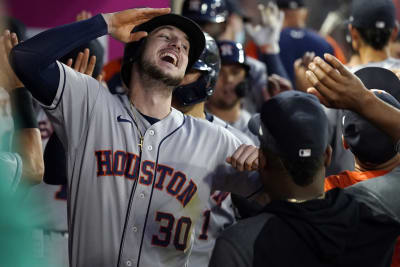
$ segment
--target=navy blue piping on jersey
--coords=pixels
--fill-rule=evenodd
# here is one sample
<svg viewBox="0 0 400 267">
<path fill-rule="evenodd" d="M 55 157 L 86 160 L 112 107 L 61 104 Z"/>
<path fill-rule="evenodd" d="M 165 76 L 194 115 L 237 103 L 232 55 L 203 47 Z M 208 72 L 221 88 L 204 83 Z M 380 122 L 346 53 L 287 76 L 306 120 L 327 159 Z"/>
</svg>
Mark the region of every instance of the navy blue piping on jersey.
<svg viewBox="0 0 400 267">
<path fill-rule="evenodd" d="M 121 241 L 119 251 L 118 259 L 117 263 L 117 267 L 120 265 L 121 258 L 123 251 L 123 246 L 125 239 L 125 235 L 127 226 L 133 198 L 136 192 L 137 183 L 138 181 L 141 168 L 142 156 L 142 150 L 144 148 L 139 149 L 139 165 L 137 173 L 136 178 L 132 187 L 129 199 L 127 212 L 126 213 L 124 225 L 122 233 Z M 136 121 L 132 115 L 129 109 L 124 105 L 127 112 L 136 127 L 136 129 L 140 129 Z M 120 101 L 124 104 L 124 102 L 121 97 L 122 96 L 118 96 Z"/>
<path fill-rule="evenodd" d="M 291 81 L 287 72 L 283 64 L 279 54 L 261 54 L 260 56 L 260 60 L 266 64 L 268 76 L 271 76 L 272 74 L 276 74 L 288 80 L 289 81 Z"/>
<path fill-rule="evenodd" d="M 15 72 L 18 77 L 35 98 L 45 105 L 51 105 L 57 93 L 60 77 L 60 73 L 56 61 L 63 56 L 74 49 L 92 40 L 107 34 L 108 27 L 102 15 L 100 14 L 86 20 L 61 26 L 45 31 L 15 46 L 10 53 L 10 63 Z"/>
<path fill-rule="evenodd" d="M 138 258 L 137 265 L 139 267 L 140 263 L 141 252 L 142 250 L 144 236 L 146 229 L 149 211 L 153 194 L 155 182 L 157 177 L 157 171 L 158 162 L 159 158 L 160 148 L 163 142 L 169 137 L 175 133 L 181 128 L 182 128 L 186 121 L 186 117 L 187 116 L 183 115 L 183 121 L 181 125 L 179 126 L 173 131 L 162 139 L 159 144 L 158 148 L 156 161 L 155 168 L 155 174 L 153 180 L 151 192 L 150 196 L 150 200 L 148 205 L 146 214 L 144 227 L 143 229 Z"/>
</svg>

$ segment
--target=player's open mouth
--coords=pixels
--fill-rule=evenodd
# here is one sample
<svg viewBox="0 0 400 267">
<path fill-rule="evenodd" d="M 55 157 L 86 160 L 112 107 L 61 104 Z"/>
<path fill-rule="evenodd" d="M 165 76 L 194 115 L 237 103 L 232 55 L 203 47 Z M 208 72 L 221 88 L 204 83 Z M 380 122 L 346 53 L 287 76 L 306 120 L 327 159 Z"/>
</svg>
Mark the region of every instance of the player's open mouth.
<svg viewBox="0 0 400 267">
<path fill-rule="evenodd" d="M 174 54 L 169 52 L 163 52 L 160 56 L 161 60 L 165 61 L 171 64 L 172 64 L 177 67 L 178 63 L 178 59 L 177 55 Z"/>
</svg>

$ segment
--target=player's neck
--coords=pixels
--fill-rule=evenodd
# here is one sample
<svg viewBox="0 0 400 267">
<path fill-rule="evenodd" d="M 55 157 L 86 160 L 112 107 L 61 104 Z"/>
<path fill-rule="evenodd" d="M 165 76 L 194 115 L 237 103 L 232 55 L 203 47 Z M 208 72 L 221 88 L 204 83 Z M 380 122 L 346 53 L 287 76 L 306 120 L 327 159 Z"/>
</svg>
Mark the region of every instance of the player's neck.
<svg viewBox="0 0 400 267">
<path fill-rule="evenodd" d="M 400 166 L 400 154 L 397 154 L 397 155 L 388 161 L 384 163 L 377 165 L 372 166 L 367 164 L 362 163 L 361 161 L 356 158 L 355 163 L 355 170 L 359 172 L 374 171 L 390 171 L 395 168 L 395 167 Z"/>
<path fill-rule="evenodd" d="M 220 108 L 214 105 L 208 105 L 207 107 L 208 111 L 225 121 L 229 123 L 234 123 L 238 120 L 239 120 L 241 112 L 241 104 L 239 100 L 232 108 L 226 109 Z"/>
<path fill-rule="evenodd" d="M 161 119 L 165 118 L 170 113 L 171 109 L 172 88 L 167 86 L 161 82 L 150 78 L 141 76 L 137 73 L 133 73 L 129 96 L 131 102 L 135 107 L 139 111 L 143 114 L 154 118 Z"/>
<path fill-rule="evenodd" d="M 198 118 L 205 119 L 206 117 L 204 111 L 204 102 L 203 102 L 193 105 L 193 107 L 184 114 L 189 115 L 193 117 Z"/>
<path fill-rule="evenodd" d="M 386 60 L 390 55 L 390 51 L 388 46 L 385 47 L 381 50 L 376 50 L 370 46 L 363 45 L 359 50 L 361 64 L 365 64 L 373 62 L 378 62 Z"/>
</svg>

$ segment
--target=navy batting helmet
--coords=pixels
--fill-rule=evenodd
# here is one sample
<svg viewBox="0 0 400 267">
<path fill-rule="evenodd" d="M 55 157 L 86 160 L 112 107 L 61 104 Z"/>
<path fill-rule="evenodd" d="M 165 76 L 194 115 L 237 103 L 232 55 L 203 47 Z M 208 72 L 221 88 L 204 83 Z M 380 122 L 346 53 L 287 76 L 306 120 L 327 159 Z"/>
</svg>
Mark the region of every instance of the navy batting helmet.
<svg viewBox="0 0 400 267">
<path fill-rule="evenodd" d="M 227 6 L 225 0 L 185 0 L 183 4 L 182 11 L 182 15 L 191 19 L 199 23 L 211 22 L 214 23 L 220 23 L 225 22 L 228 16 L 228 11 Z"/>
<path fill-rule="evenodd" d="M 193 65 L 192 69 L 197 70 L 202 72 L 202 74 L 197 81 L 187 85 L 177 87 L 173 93 L 173 97 L 178 99 L 181 104 L 185 106 L 192 105 L 204 101 L 213 94 L 215 85 L 217 80 L 220 69 L 221 62 L 218 47 L 216 42 L 208 33 L 204 33 L 206 40 L 206 46 L 203 51 L 199 59 Z"/>
<path fill-rule="evenodd" d="M 246 56 L 245 52 L 241 43 L 237 43 L 232 41 L 218 41 L 218 45 L 220 53 L 222 65 L 227 64 L 239 64 L 245 69 L 246 73 L 246 78 L 243 82 L 239 83 L 235 89 L 236 94 L 240 97 L 244 97 L 249 90 L 248 78 L 250 67 L 247 62 Z"/>
<path fill-rule="evenodd" d="M 187 71 L 190 70 L 192 65 L 194 64 L 201 54 L 205 46 L 205 37 L 199 26 L 192 20 L 176 14 L 166 14 L 154 18 L 146 22 L 135 27 L 132 31 L 133 32 L 145 31 L 149 33 L 161 26 L 170 25 L 176 27 L 185 33 L 188 37 L 190 45 L 188 60 Z M 146 38 L 143 38 L 137 42 L 133 42 L 126 44 L 121 68 L 121 77 L 124 84 L 129 87 L 131 78 L 131 74 L 133 63 L 137 60 L 141 53 L 141 48 Z"/>
</svg>

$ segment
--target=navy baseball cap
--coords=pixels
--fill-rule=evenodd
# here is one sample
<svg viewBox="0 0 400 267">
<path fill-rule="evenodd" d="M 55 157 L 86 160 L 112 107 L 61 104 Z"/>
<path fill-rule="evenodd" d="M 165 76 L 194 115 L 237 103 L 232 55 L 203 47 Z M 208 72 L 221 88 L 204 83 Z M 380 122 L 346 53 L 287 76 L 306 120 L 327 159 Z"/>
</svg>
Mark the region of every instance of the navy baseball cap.
<svg viewBox="0 0 400 267">
<path fill-rule="evenodd" d="M 283 158 L 295 160 L 309 158 L 318 158 L 324 154 L 329 144 L 329 132 L 328 119 L 323 108 L 318 99 L 313 95 L 298 91 L 286 91 L 272 98 L 264 103 L 261 109 L 261 113 L 254 115 L 250 121 L 248 126 L 251 132 L 259 137 L 261 144 L 270 150 Z"/>
<path fill-rule="evenodd" d="M 243 66 L 246 70 L 247 74 L 250 69 L 250 67 L 247 63 L 246 55 L 243 47 L 241 43 L 237 43 L 232 41 L 228 41 L 224 40 L 226 41 L 218 41 L 217 43 L 219 48 L 221 60 L 221 64 L 239 64 Z"/>
<path fill-rule="evenodd" d="M 394 97 L 398 101 L 400 102 L 400 81 L 398 77 L 391 71 L 387 69 L 379 67 L 367 67 L 359 70 L 354 73 L 363 83 L 367 89 L 377 89 L 385 91 Z"/>
<path fill-rule="evenodd" d="M 169 25 L 174 26 L 179 29 L 187 35 L 190 44 L 189 55 L 188 70 L 195 63 L 201 54 L 205 47 L 205 37 L 201 29 L 195 22 L 190 19 L 180 15 L 174 14 L 167 14 L 165 15 L 158 16 L 150 20 L 135 27 L 132 31 L 133 32 L 145 31 L 149 33 L 159 27 Z"/>
<path fill-rule="evenodd" d="M 351 15 L 349 21 L 354 27 L 363 28 L 389 29 L 395 27 L 396 17 L 396 9 L 394 4 L 392 0 L 353 0 L 351 6 Z"/>
<path fill-rule="evenodd" d="M 391 137 L 384 132 L 372 125 L 369 121 L 358 114 L 349 110 L 345 110 L 343 120 L 343 136 L 353 154 L 362 162 L 376 165 L 384 163 L 393 158 L 397 153 L 396 144 Z M 374 94 L 383 101 L 399 109 L 400 109 L 400 103 L 391 95 L 383 91 L 374 90 Z"/>
<path fill-rule="evenodd" d="M 283 9 L 297 9 L 305 6 L 304 0 L 275 0 L 276 5 L 277 3 L 278 8 Z"/>
</svg>

